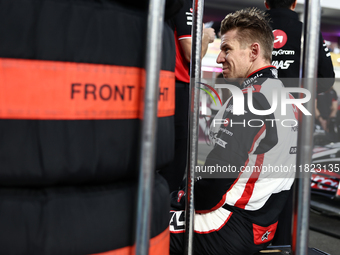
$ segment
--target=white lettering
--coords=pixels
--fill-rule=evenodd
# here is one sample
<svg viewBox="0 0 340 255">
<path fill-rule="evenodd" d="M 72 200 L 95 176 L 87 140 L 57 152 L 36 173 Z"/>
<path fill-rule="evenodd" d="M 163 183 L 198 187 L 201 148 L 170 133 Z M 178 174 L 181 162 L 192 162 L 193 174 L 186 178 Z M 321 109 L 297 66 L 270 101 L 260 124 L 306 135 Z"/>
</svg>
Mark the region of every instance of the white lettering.
<svg viewBox="0 0 340 255">
<path fill-rule="evenodd" d="M 248 94 L 249 92 L 247 103 L 250 111 L 254 114 L 262 116 L 272 113 L 276 110 L 278 102 L 281 98 L 281 114 L 286 116 L 286 107 L 288 104 L 294 105 L 302 111 L 306 115 L 312 115 L 302 104 L 308 102 L 311 97 L 311 93 L 307 89 L 301 88 L 280 88 L 279 91 L 273 90 L 273 98 L 272 107 L 268 110 L 257 110 L 253 107 L 252 94 L 251 88 L 248 88 Z M 233 85 L 221 84 L 215 84 L 215 88 L 225 88 L 229 89 L 232 93 L 233 97 L 233 111 L 234 115 L 244 115 L 245 112 L 244 107 L 244 97 L 241 89 Z M 294 92 L 305 94 L 307 97 L 298 99 L 294 98 L 287 98 L 287 93 Z"/>
</svg>

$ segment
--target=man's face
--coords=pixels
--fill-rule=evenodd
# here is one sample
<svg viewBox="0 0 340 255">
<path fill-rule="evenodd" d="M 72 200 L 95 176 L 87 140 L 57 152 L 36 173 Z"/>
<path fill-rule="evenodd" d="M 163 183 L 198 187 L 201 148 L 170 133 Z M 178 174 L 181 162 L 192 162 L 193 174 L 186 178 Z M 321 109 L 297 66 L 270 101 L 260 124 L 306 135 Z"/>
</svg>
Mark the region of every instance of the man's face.
<svg viewBox="0 0 340 255">
<path fill-rule="evenodd" d="M 224 78 L 246 78 L 250 73 L 249 71 L 252 64 L 251 58 L 251 50 L 250 45 L 241 45 L 237 39 L 237 33 L 236 29 L 229 31 L 222 35 L 220 48 L 221 50 L 217 58 L 216 62 L 223 65 L 223 74 Z"/>
</svg>

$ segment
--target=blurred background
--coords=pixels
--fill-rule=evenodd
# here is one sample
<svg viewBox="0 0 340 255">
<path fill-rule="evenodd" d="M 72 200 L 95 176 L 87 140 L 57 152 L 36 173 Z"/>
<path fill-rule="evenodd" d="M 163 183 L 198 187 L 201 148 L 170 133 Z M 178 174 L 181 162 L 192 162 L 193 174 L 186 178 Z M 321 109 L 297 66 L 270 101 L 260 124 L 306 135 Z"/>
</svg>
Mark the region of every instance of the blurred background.
<svg viewBox="0 0 340 255">
<path fill-rule="evenodd" d="M 340 94 L 340 0 L 321 0 L 321 32 L 326 42 L 331 53 L 336 79 L 334 86 L 334 88 L 339 96 Z M 248 7 L 256 7 L 262 10 L 266 10 L 264 4 L 264 0 L 205 0 L 204 15 L 203 21 L 205 25 L 214 27 L 217 35 L 220 22 L 227 14 L 236 10 Z M 215 78 L 221 71 L 220 66 L 216 62 L 216 57 L 219 52 L 220 40 L 216 39 L 213 44 L 209 44 L 209 48 L 207 53 L 202 62 L 203 78 Z M 303 21 L 304 5 L 305 0 L 298 0 L 297 6 L 295 10 L 299 15 L 301 21 Z"/>
</svg>

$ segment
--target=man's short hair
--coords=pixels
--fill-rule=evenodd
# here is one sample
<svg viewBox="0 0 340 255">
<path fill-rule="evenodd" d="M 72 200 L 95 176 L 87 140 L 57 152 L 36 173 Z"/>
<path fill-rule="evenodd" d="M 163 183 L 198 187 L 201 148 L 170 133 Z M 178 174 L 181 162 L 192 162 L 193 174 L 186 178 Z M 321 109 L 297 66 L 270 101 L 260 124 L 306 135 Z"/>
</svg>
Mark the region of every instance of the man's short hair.
<svg viewBox="0 0 340 255">
<path fill-rule="evenodd" d="M 281 8 L 290 8 L 292 5 L 296 0 L 266 0 L 266 2 L 268 5 L 270 9 Z"/>
<path fill-rule="evenodd" d="M 231 30 L 237 29 L 237 39 L 241 45 L 250 44 L 255 42 L 259 43 L 263 51 L 263 55 L 265 59 L 271 61 L 272 55 L 274 37 L 270 26 L 267 19 L 267 14 L 263 11 L 256 8 L 246 8 L 229 14 L 222 20 L 221 25 L 221 35 L 222 35 Z"/>
</svg>

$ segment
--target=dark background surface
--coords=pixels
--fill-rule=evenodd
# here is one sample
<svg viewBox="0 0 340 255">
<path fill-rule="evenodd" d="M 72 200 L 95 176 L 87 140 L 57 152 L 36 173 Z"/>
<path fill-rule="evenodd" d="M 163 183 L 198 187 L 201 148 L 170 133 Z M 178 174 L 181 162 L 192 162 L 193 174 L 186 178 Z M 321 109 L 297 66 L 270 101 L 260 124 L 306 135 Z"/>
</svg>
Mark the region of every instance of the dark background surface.
<svg viewBox="0 0 340 255">
<path fill-rule="evenodd" d="M 262 10 L 266 10 L 264 4 L 264 0 L 205 0 L 204 5 L 204 15 L 203 22 L 207 22 L 212 21 L 220 22 L 227 14 L 236 10 L 248 7 L 256 7 Z M 325 39 L 334 42 L 339 43 L 340 33 L 340 9 L 333 8 L 329 8 L 321 7 L 321 31 Z M 295 11 L 301 14 L 304 13 L 304 5 L 299 3 L 302 1 L 298 1 Z M 327 2 L 333 2 L 328 0 Z M 332 1 L 335 3 L 337 1 Z"/>
</svg>

